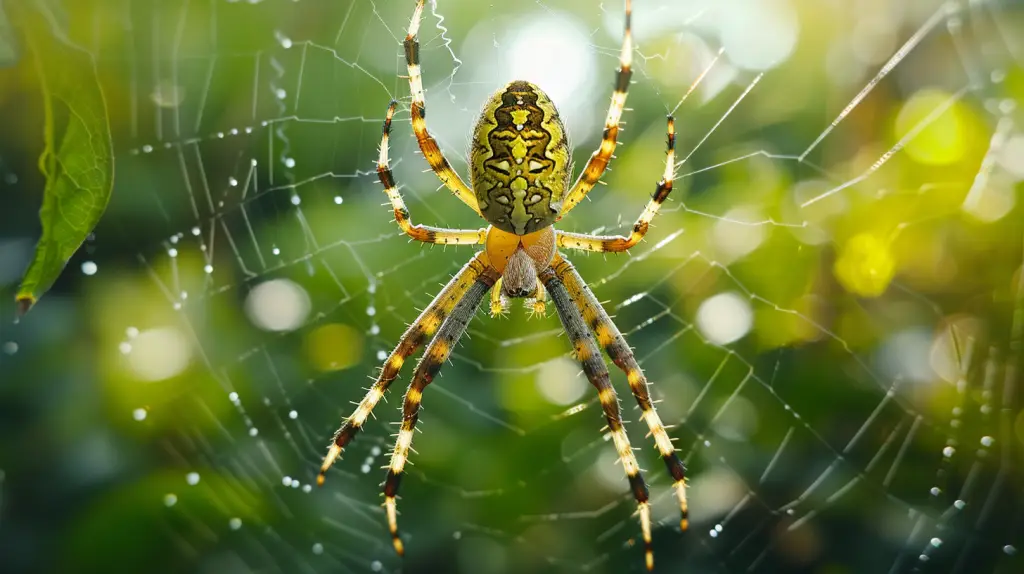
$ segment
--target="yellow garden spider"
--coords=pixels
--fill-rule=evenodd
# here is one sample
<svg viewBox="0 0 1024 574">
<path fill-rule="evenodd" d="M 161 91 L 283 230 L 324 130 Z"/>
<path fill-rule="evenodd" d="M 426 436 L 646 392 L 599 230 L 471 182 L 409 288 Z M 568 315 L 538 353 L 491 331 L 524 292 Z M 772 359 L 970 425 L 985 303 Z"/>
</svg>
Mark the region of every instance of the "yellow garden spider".
<svg viewBox="0 0 1024 574">
<path fill-rule="evenodd" d="M 426 342 L 426 348 L 404 398 L 403 417 L 383 488 L 389 529 L 398 555 L 405 553 L 398 531 L 396 499 L 425 388 L 431 383 L 491 288 L 491 313 L 501 313 L 509 298 L 531 298 L 535 309 L 543 313 L 545 293 L 550 297 L 587 377 L 596 388 L 612 438 L 638 506 L 647 569 L 653 569 L 648 491 L 622 423 L 618 400 L 598 344 L 625 375 L 650 433 L 674 483 L 682 514 L 681 529 L 688 528 L 684 468 L 650 398 L 647 381 L 626 341 L 574 267 L 557 251 L 557 247 L 602 252 L 624 252 L 641 241 L 660 206 L 672 190 L 674 161 L 674 119 L 668 116 L 665 174 L 628 236 L 602 236 L 556 231 L 553 226 L 595 187 L 613 155 L 631 76 L 631 0 L 625 0 L 625 28 L 617 75 L 600 146 L 570 189 L 571 155 L 564 126 L 551 100 L 538 86 L 515 80 L 489 97 L 474 129 L 470 155 L 472 189 L 453 169 L 426 128 L 418 35 L 425 0 L 417 0 L 404 45 L 411 96 L 412 127 L 424 157 L 438 177 L 457 197 L 491 224 L 478 230 L 457 230 L 413 224 L 388 164 L 389 133 L 397 102 L 391 101 L 384 122 L 377 171 L 392 206 L 396 222 L 405 234 L 421 242 L 449 245 L 484 245 L 408 327 L 364 398 L 336 432 L 317 479 L 322 486 L 326 472 L 355 437 L 408 358 Z"/>
</svg>

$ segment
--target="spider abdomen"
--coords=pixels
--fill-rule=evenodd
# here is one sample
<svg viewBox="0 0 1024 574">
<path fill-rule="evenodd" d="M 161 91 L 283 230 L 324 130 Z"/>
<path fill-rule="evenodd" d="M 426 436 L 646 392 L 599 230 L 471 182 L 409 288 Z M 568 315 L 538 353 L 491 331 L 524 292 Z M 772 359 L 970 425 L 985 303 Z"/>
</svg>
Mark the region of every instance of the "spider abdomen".
<svg viewBox="0 0 1024 574">
<path fill-rule="evenodd" d="M 550 98 L 534 84 L 515 80 L 496 92 L 488 99 L 474 129 L 471 157 L 471 181 L 481 214 L 498 229 L 518 235 L 533 233 L 552 224 L 560 214 L 562 198 L 568 185 L 570 154 L 565 128 Z"/>
</svg>

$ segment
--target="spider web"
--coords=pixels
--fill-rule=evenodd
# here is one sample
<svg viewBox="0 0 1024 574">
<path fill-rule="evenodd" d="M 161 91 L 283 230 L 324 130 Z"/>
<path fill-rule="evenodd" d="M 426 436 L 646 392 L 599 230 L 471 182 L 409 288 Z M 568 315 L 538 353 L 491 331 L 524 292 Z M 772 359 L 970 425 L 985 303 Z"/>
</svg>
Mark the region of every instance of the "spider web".
<svg viewBox="0 0 1024 574">
<path fill-rule="evenodd" d="M 820 3 L 776 1 L 758 6 L 637 0 L 634 17 L 638 61 L 618 157 L 604 181 L 560 228 L 603 233 L 627 233 L 663 169 L 664 113 L 675 113 L 678 127 L 677 187 L 644 242 L 624 257 L 569 254 L 634 348 L 690 476 L 691 529 L 680 533 L 670 482 L 616 372 L 628 428 L 652 492 L 658 571 L 1020 572 L 1022 515 L 1020 378 L 1024 323 L 1021 82 L 1021 8 L 995 1 Z M 406 373 L 319 489 L 312 485 L 327 443 L 403 330 L 473 251 L 408 245 L 390 220 L 373 168 L 386 104 L 400 99 L 390 157 L 415 222 L 454 227 L 480 225 L 426 168 L 409 133 L 402 41 L 412 2 L 183 1 L 83 3 L 70 20 L 96 58 L 113 110 L 118 173 L 111 213 L 69 268 L 83 273 L 70 281 L 95 320 L 96 420 L 126 450 L 110 483 L 137 495 L 119 517 L 163 542 L 136 559 L 191 571 L 556 571 L 642 571 L 634 502 L 601 424 L 600 405 L 573 362 L 554 314 L 530 321 L 518 305 L 503 319 L 478 318 L 424 398 L 424 412 L 399 506 L 408 556 L 403 563 L 391 549 L 379 496 Z M 599 139 L 621 34 L 621 5 L 546 1 L 505 7 L 452 0 L 427 9 L 421 36 L 429 125 L 458 172 L 465 174 L 470 127 L 484 97 L 520 74 L 548 89 L 566 119 L 580 166 Z M 26 328 L 0 340 L 9 356 L 31 355 L 35 335 Z M 96 465 L 96 450 L 53 463 L 66 476 Z M 109 554 L 92 560 L 109 567 L 137 558 Z M 0 473 L 5 506 L 15 479 Z M 0 508 L 0 525 L 20 519 Z"/>
</svg>

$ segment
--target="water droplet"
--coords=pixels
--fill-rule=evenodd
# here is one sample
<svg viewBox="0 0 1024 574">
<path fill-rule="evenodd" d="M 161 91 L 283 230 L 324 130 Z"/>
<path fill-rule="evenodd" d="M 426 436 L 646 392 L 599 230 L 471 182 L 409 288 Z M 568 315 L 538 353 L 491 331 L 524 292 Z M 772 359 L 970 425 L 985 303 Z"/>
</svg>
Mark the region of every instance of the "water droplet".
<svg viewBox="0 0 1024 574">
<path fill-rule="evenodd" d="M 386 351 L 380 349 L 377 353 L 377 359 L 378 361 L 382 361 L 386 359 L 388 355 Z"/>
<path fill-rule="evenodd" d="M 127 355 L 132 351 L 132 347 L 131 343 L 127 342 L 121 342 L 119 345 L 119 351 L 123 354 Z"/>
<path fill-rule="evenodd" d="M 371 570 L 375 572 L 380 572 L 382 569 L 382 563 L 379 561 L 375 560 L 371 562 Z"/>
<path fill-rule="evenodd" d="M 98 270 L 98 267 L 96 263 L 92 261 L 86 261 L 81 264 L 81 270 L 84 275 L 90 276 L 95 275 Z"/>
<path fill-rule="evenodd" d="M 372 335 L 377 335 L 380 333 L 380 329 L 379 325 L 375 324 L 372 324 L 368 332 Z"/>
<path fill-rule="evenodd" d="M 922 554 L 919 556 L 919 560 L 922 562 L 926 562 L 930 559 L 929 558 L 926 554 Z"/>
<path fill-rule="evenodd" d="M 8 355 L 14 355 L 18 350 L 18 344 L 13 341 L 8 341 L 3 344 L 3 352 Z"/>
<path fill-rule="evenodd" d="M 323 553 L 324 549 L 322 544 L 320 543 L 315 543 L 312 547 L 312 551 L 314 554 L 319 555 Z"/>
<path fill-rule="evenodd" d="M 239 530 L 242 525 L 242 519 L 235 517 L 229 520 L 229 526 L 231 530 Z"/>
<path fill-rule="evenodd" d="M 953 506 L 958 510 L 962 510 L 966 505 L 966 503 L 962 500 L 957 499 L 959 500 L 954 501 Z"/>
<path fill-rule="evenodd" d="M 722 533 L 723 528 L 721 524 L 717 524 L 714 526 L 714 530 L 720 533 L 721 531 Z"/>
<path fill-rule="evenodd" d="M 235 187 L 239 184 L 237 179 L 233 177 L 229 177 L 228 182 L 230 187 Z"/>
<path fill-rule="evenodd" d="M 363 464 L 360 469 L 362 473 L 367 474 L 371 471 L 371 469 L 370 465 L 364 464 Z"/>
<path fill-rule="evenodd" d="M 294 490 L 295 489 L 299 488 L 301 484 L 300 481 L 296 480 L 293 480 L 291 486 Z"/>
<path fill-rule="evenodd" d="M 280 255 L 281 252 L 279 248 L 275 246 L 275 247 L 272 248 L 272 254 L 275 255 Z"/>
<path fill-rule="evenodd" d="M 231 391 L 228 396 L 229 400 L 233 403 L 238 403 L 239 401 L 239 396 L 237 392 Z"/>
<path fill-rule="evenodd" d="M 717 538 L 719 533 L 715 530 L 713 529 L 709 531 L 709 535 L 713 538 Z"/>
<path fill-rule="evenodd" d="M 258 429 L 254 427 L 249 429 L 249 434 L 251 437 L 255 437 L 257 436 L 259 431 L 258 430 Z"/>
<path fill-rule="evenodd" d="M 933 496 L 939 496 L 941 492 L 941 490 L 939 487 L 935 486 L 930 489 L 930 494 Z"/>
<path fill-rule="evenodd" d="M 298 418 L 298 414 L 296 410 L 291 410 L 288 415 L 290 419 L 294 420 Z"/>
<path fill-rule="evenodd" d="M 287 91 L 282 88 L 278 88 L 275 90 L 275 94 L 278 99 L 285 99 L 287 96 Z"/>
<path fill-rule="evenodd" d="M 942 452 L 944 457 L 947 458 L 951 458 L 955 453 L 955 449 L 950 446 L 948 446 L 943 448 Z"/>
<path fill-rule="evenodd" d="M 173 258 L 177 257 L 178 253 L 178 252 L 176 248 L 169 248 L 167 252 L 169 256 L 169 257 Z"/>
<path fill-rule="evenodd" d="M 194 226 L 191 230 L 192 235 L 195 236 L 199 236 L 201 232 L 200 228 L 198 226 Z"/>
<path fill-rule="evenodd" d="M 293 195 L 290 199 L 291 204 L 297 206 L 301 204 L 301 198 L 297 195 Z"/>
<path fill-rule="evenodd" d="M 212 274 L 214 267 L 210 264 L 206 264 L 203 269 L 206 274 Z"/>
<path fill-rule="evenodd" d="M 295 159 L 290 157 L 288 157 L 283 160 L 284 164 L 286 167 L 291 168 L 295 167 L 296 163 Z"/>
<path fill-rule="evenodd" d="M 133 412 L 133 419 L 140 422 L 145 420 L 147 417 L 147 413 L 146 409 L 142 408 L 136 408 Z"/>
<path fill-rule="evenodd" d="M 177 500 L 177 496 L 172 493 L 164 495 L 163 502 L 166 507 L 172 507 L 176 504 Z"/>
<path fill-rule="evenodd" d="M 186 480 L 187 484 L 193 486 L 199 483 L 200 479 L 200 475 L 196 472 L 191 472 L 186 475 Z"/>
<path fill-rule="evenodd" d="M 992 445 L 994 441 L 993 437 L 989 436 L 985 436 L 980 439 L 981 444 L 985 447 L 989 447 Z"/>
<path fill-rule="evenodd" d="M 376 313 L 375 307 L 371 306 L 368 306 L 366 310 L 366 314 L 369 316 L 374 316 Z"/>
<path fill-rule="evenodd" d="M 226 136 L 225 135 L 224 132 L 217 132 L 216 137 L 222 139 Z"/>
<path fill-rule="evenodd" d="M 293 479 L 289 476 L 285 476 L 282 478 L 282 482 L 283 486 L 287 486 L 285 487 L 291 486 L 292 480 Z"/>
<path fill-rule="evenodd" d="M 302 491 L 305 493 L 309 493 L 313 490 L 310 484 L 306 484 L 302 486 Z"/>
<path fill-rule="evenodd" d="M 142 151 L 145 153 L 150 153 L 153 151 L 153 147 L 151 145 L 147 144 L 142 146 Z"/>
<path fill-rule="evenodd" d="M 937 537 L 933 537 L 930 541 L 931 546 L 936 548 L 940 547 L 942 543 L 941 539 Z"/>
<path fill-rule="evenodd" d="M 1003 552 L 1008 555 L 1012 556 L 1016 554 L 1017 550 L 1015 546 L 1011 545 L 1005 545 L 1003 548 Z"/>
<path fill-rule="evenodd" d="M 334 199 L 334 203 L 338 205 L 340 205 L 344 202 L 343 197 L 339 196 L 335 196 Z"/>
<path fill-rule="evenodd" d="M 705 440 L 704 442 L 704 446 L 706 447 L 710 447 L 711 446 L 711 442 L 709 440 Z"/>
<path fill-rule="evenodd" d="M 380 447 L 378 446 L 373 446 L 371 449 L 371 455 L 375 457 L 380 455 L 382 451 Z"/>
</svg>

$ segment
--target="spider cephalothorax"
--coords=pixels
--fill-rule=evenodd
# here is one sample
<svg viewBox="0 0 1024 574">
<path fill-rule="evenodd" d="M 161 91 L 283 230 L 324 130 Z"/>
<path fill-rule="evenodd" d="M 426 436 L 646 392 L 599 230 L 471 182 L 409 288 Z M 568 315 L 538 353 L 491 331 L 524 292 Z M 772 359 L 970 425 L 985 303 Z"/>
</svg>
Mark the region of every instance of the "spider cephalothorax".
<svg viewBox="0 0 1024 574">
<path fill-rule="evenodd" d="M 476 230 L 449 229 L 413 224 L 389 166 L 389 136 L 397 102 L 391 101 L 385 118 L 377 170 L 399 227 L 410 237 L 421 242 L 448 245 L 484 245 L 415 319 L 385 362 L 374 384 L 335 434 L 318 476 L 318 484 L 362 427 L 409 357 L 426 344 L 402 404 L 402 420 L 382 490 L 388 523 L 396 551 L 401 555 L 405 549 L 397 527 L 397 500 L 400 481 L 410 451 L 424 391 L 437 374 L 490 290 L 492 315 L 503 312 L 509 297 L 529 297 L 535 312 L 544 313 L 546 295 L 551 298 L 578 361 L 597 393 L 611 438 L 628 479 L 640 519 L 647 568 L 652 570 L 651 520 L 648 490 L 622 422 L 618 399 L 601 351 L 624 373 L 643 420 L 672 478 L 681 510 L 681 529 L 688 528 L 685 470 L 650 396 L 647 380 L 626 341 L 581 276 L 557 248 L 602 252 L 625 252 L 642 240 L 651 222 L 672 189 L 674 161 L 674 123 L 669 116 L 665 173 L 628 236 L 603 236 L 557 231 L 553 224 L 579 203 L 598 182 L 613 155 L 631 73 L 632 41 L 630 27 L 631 1 L 626 0 L 626 23 L 616 80 L 601 143 L 570 188 L 571 154 L 565 129 L 551 100 L 535 85 L 520 81 L 510 83 L 489 98 L 475 126 L 471 160 L 472 189 L 466 185 L 445 158 L 426 126 L 424 93 L 419 63 L 418 31 L 425 0 L 418 0 L 404 44 L 411 95 L 410 121 L 423 156 L 442 182 L 462 201 L 492 225 Z"/>
<path fill-rule="evenodd" d="M 489 223 L 506 232 L 522 235 L 534 232 L 552 224 L 560 213 L 562 198 L 568 185 L 570 159 L 565 129 L 551 100 L 540 88 L 526 81 L 514 81 L 495 93 L 486 103 L 474 130 L 470 161 L 471 169 L 471 182 L 481 214 Z"/>
</svg>

